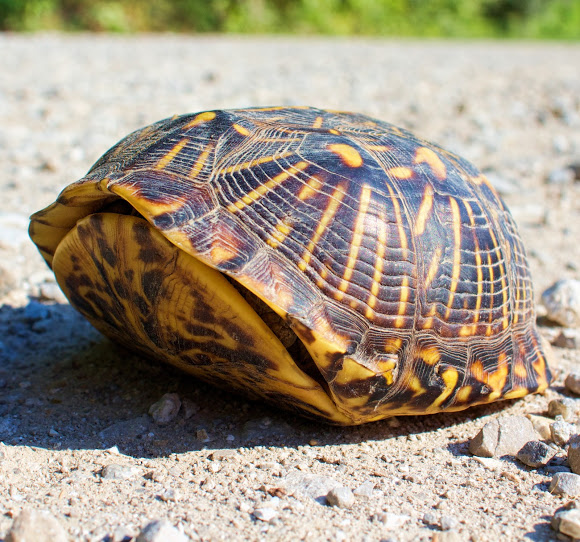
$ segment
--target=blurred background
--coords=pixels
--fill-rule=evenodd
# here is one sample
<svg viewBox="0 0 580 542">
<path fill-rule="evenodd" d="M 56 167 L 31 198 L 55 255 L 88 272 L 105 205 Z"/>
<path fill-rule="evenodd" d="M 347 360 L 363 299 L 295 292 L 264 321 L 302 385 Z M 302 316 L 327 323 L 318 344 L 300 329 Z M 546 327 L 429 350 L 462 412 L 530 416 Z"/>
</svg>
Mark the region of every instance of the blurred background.
<svg viewBox="0 0 580 542">
<path fill-rule="evenodd" d="M 556 39 L 572 40 L 580 38 L 580 0 L 281 0 L 159 0 L 152 2 L 137 0 L 0 0 L 0 30 L 21 31 L 62 30 L 67 31 L 130 32 L 229 33 L 304 34 L 384 36 Z"/>
</svg>

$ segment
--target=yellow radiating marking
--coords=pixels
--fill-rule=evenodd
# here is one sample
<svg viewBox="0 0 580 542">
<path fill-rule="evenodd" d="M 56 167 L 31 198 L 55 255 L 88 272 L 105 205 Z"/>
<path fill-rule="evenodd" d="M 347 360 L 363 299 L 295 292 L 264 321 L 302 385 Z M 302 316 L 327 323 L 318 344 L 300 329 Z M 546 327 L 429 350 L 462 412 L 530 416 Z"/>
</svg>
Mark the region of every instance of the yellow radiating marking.
<svg viewBox="0 0 580 542">
<path fill-rule="evenodd" d="M 470 371 L 474 379 L 480 382 L 484 382 L 485 380 L 485 373 L 482 362 L 479 360 L 475 360 L 477 361 L 473 362 L 470 368 Z"/>
<path fill-rule="evenodd" d="M 287 107 L 283 106 L 271 106 L 273 107 L 252 108 L 251 111 L 276 111 L 281 110 L 288 109 Z M 305 109 L 305 107 L 299 106 L 295 106 L 290 108 L 291 109 Z"/>
<path fill-rule="evenodd" d="M 335 135 L 340 135 L 340 132 L 338 130 L 334 129 L 329 129 L 328 132 Z"/>
<path fill-rule="evenodd" d="M 224 169 L 218 171 L 218 174 L 227 174 L 245 169 L 251 168 L 264 163 L 268 163 L 274 161 L 285 158 L 294 154 L 294 151 L 287 151 L 277 155 L 273 155 L 265 156 L 249 161 L 244 162 L 230 166 Z"/>
<path fill-rule="evenodd" d="M 427 163 L 430 168 L 437 179 L 444 180 L 447 176 L 446 168 L 440 157 L 431 149 L 427 147 L 419 147 L 416 152 L 414 162 L 416 164 Z"/>
<path fill-rule="evenodd" d="M 409 389 L 414 392 L 415 396 L 417 396 L 425 393 L 427 391 L 426 390 L 422 385 L 421 381 L 417 376 L 413 376 L 409 379 L 408 388 Z"/>
<path fill-rule="evenodd" d="M 395 167 L 388 169 L 387 174 L 397 179 L 404 180 L 413 177 L 413 170 L 409 168 L 405 167 Z"/>
<path fill-rule="evenodd" d="M 440 353 L 436 347 L 428 347 L 420 350 L 419 355 L 423 361 L 427 364 L 431 366 L 435 365 L 440 359 Z"/>
<path fill-rule="evenodd" d="M 399 338 L 395 339 L 388 339 L 385 344 L 384 351 L 388 353 L 395 353 L 399 351 L 403 343 L 403 340 Z"/>
<path fill-rule="evenodd" d="M 203 168 L 207 160 L 214 145 L 212 143 L 207 145 L 203 152 L 201 153 L 196 161 L 192 167 L 189 174 L 189 178 L 193 179 L 196 178 Z"/>
<path fill-rule="evenodd" d="M 237 255 L 236 251 L 232 248 L 226 248 L 220 245 L 211 247 L 211 258 L 214 263 L 219 264 L 230 260 Z"/>
<path fill-rule="evenodd" d="M 371 294 L 368 301 L 369 309 L 367 309 L 367 317 L 372 317 L 369 315 L 374 314 L 373 310 L 376 305 L 377 297 L 380 290 L 380 285 L 382 280 L 384 263 L 384 257 L 386 250 L 387 236 L 386 217 L 384 211 L 381 209 L 378 214 L 377 221 L 378 230 L 377 235 L 377 244 L 373 280 L 371 287 Z"/>
<path fill-rule="evenodd" d="M 392 201 L 398 228 L 400 239 L 400 244 L 402 251 L 402 255 L 403 259 L 406 259 L 408 255 L 408 241 L 404 229 L 404 225 L 402 219 L 400 205 L 398 200 L 390 184 L 386 184 L 389 191 Z"/>
<path fill-rule="evenodd" d="M 508 301 L 508 293 L 506 285 L 506 276 L 504 264 L 501 261 L 501 252 L 495 236 L 492 230 L 490 228 L 490 234 L 495 247 L 495 251 L 497 259 L 499 263 L 501 279 L 503 303 L 503 320 L 502 324 L 503 330 L 509 325 L 508 314 L 509 309 L 507 301 Z"/>
<path fill-rule="evenodd" d="M 515 364 L 514 368 L 514 372 L 519 378 L 523 380 L 527 379 L 527 371 L 525 366 L 520 362 L 519 362 Z"/>
<path fill-rule="evenodd" d="M 449 197 L 452 214 L 452 225 L 454 237 L 454 248 L 453 265 L 449 297 L 446 314 L 446 319 L 448 319 L 451 311 L 454 297 L 460 275 L 461 265 L 461 255 L 460 251 L 461 247 L 461 220 L 459 208 L 457 201 L 453 198 Z"/>
<path fill-rule="evenodd" d="M 398 310 L 398 316 L 395 321 L 394 325 L 398 328 L 403 326 L 404 322 L 404 317 L 406 310 L 409 294 L 409 280 L 407 276 L 404 276 L 401 286 L 401 293 L 399 305 Z"/>
<path fill-rule="evenodd" d="M 460 328 L 459 333 L 460 336 L 464 337 L 473 335 L 475 332 L 475 326 L 473 325 L 465 325 Z"/>
<path fill-rule="evenodd" d="M 250 133 L 250 131 L 246 128 L 236 123 L 235 122 L 232 126 L 238 133 L 244 136 L 248 136 Z"/>
<path fill-rule="evenodd" d="M 246 206 L 259 199 L 270 190 L 283 182 L 296 173 L 306 168 L 309 164 L 306 162 L 299 162 L 293 166 L 287 171 L 282 172 L 242 197 L 241 199 L 231 204 L 227 207 L 230 212 L 235 213 L 237 210 L 242 209 Z"/>
<path fill-rule="evenodd" d="M 457 391 L 456 397 L 456 401 L 459 402 L 464 402 L 468 401 L 470 395 L 472 390 L 472 386 L 465 386 L 461 388 Z"/>
<path fill-rule="evenodd" d="M 364 224 L 370 201 L 372 192 L 371 187 L 364 184 L 361 191 L 359 209 L 355 223 L 350 246 L 350 249 L 343 278 L 338 288 L 340 292 L 345 292 L 347 288 L 357 261 L 357 257 L 364 233 Z M 338 294 L 341 299 L 342 295 Z"/>
<path fill-rule="evenodd" d="M 158 170 L 163 170 L 175 157 L 185 146 L 188 142 L 190 138 L 183 138 L 177 143 L 173 146 L 171 150 L 166 153 L 158 162 L 154 168 Z"/>
<path fill-rule="evenodd" d="M 277 223 L 274 229 L 271 233 L 271 236 L 275 239 L 269 239 L 268 244 L 274 248 L 277 248 L 285 239 L 291 231 L 291 227 L 287 224 L 282 222 L 281 223 Z"/>
<path fill-rule="evenodd" d="M 346 144 L 331 144 L 326 148 L 332 152 L 338 155 L 345 165 L 354 168 L 359 167 L 363 164 L 363 160 L 359 152 L 355 148 L 350 145 Z"/>
<path fill-rule="evenodd" d="M 498 358 L 498 369 L 494 372 L 488 374 L 487 383 L 493 390 L 489 395 L 489 401 L 493 401 L 501 396 L 502 390 L 505 385 L 509 372 L 508 364 L 506 361 L 506 355 L 502 352 Z"/>
<path fill-rule="evenodd" d="M 322 181 L 316 176 L 312 176 L 307 182 L 301 189 L 298 194 L 299 199 L 303 201 L 308 199 L 317 193 L 323 185 L 323 181 Z"/>
<path fill-rule="evenodd" d="M 212 111 L 207 111 L 209 112 L 204 112 L 197 115 L 187 124 L 182 129 L 189 129 L 212 120 L 216 117 L 216 113 Z"/>
<path fill-rule="evenodd" d="M 433 402 L 431 406 L 437 408 L 450 396 L 458 382 L 458 371 L 452 368 L 449 368 L 441 374 L 441 378 L 442 378 L 445 385 L 445 389 L 434 402 Z"/>
<path fill-rule="evenodd" d="M 322 116 L 318 116 L 315 120 L 312 126 L 312 127 L 317 129 L 321 127 L 323 123 L 323 118 Z"/>
<path fill-rule="evenodd" d="M 345 194 L 345 186 L 339 184 L 334 191 L 323 214 L 320 219 L 317 227 L 312 238 L 309 243 L 305 252 L 301 260 L 298 265 L 299 269 L 303 271 L 305 270 L 311 258 L 312 252 L 323 234 L 325 230 L 337 211 Z"/>
<path fill-rule="evenodd" d="M 427 184 L 425 188 L 421 204 L 417 214 L 417 218 L 414 229 L 414 235 L 420 235 L 424 232 L 427 219 L 428 219 L 431 213 L 433 205 L 433 198 L 434 194 L 433 189 L 430 184 Z"/>
<path fill-rule="evenodd" d="M 427 275 L 425 285 L 425 289 L 429 288 L 437 273 L 439 266 L 442 253 L 442 248 L 438 246 L 435 251 L 432 258 Z"/>
</svg>

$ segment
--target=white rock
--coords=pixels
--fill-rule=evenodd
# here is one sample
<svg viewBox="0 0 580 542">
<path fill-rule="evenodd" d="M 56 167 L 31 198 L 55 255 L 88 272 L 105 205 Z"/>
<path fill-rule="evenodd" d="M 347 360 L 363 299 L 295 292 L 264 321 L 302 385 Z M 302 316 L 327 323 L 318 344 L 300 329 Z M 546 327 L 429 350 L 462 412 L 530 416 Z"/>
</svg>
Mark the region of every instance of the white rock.
<svg viewBox="0 0 580 542">
<path fill-rule="evenodd" d="M 553 477 L 549 487 L 550 493 L 572 497 L 580 496 L 580 476 L 576 474 L 564 472 L 558 472 Z"/>
<path fill-rule="evenodd" d="M 5 542 L 68 542 L 68 537 L 63 527 L 57 519 L 48 512 L 29 509 L 24 509 L 16 519 L 6 537 Z"/>
<path fill-rule="evenodd" d="M 580 509 L 572 509 L 558 512 L 555 516 L 558 526 L 558 530 L 562 533 L 575 539 L 580 538 Z"/>
<path fill-rule="evenodd" d="M 168 393 L 163 395 L 160 399 L 149 408 L 149 413 L 158 425 L 167 425 L 176 418 L 181 407 L 181 401 L 177 393 Z"/>
<path fill-rule="evenodd" d="M 267 507 L 262 507 L 254 510 L 253 515 L 258 519 L 264 522 L 269 522 L 273 520 L 278 515 L 277 511 L 273 508 Z"/>
<path fill-rule="evenodd" d="M 187 542 L 188 538 L 182 533 L 168 522 L 160 520 L 156 520 L 151 522 L 145 526 L 136 539 L 136 542 Z"/>
</svg>

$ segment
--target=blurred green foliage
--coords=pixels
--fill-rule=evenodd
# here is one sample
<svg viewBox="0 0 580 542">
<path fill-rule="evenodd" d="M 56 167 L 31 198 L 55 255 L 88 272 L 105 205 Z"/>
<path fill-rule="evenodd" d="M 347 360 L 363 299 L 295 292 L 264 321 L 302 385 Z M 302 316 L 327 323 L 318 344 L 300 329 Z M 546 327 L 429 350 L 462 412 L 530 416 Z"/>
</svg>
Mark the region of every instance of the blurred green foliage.
<svg viewBox="0 0 580 542">
<path fill-rule="evenodd" d="M 25 31 L 48 30 L 127 32 L 147 31 L 265 33 L 390 36 L 469 37 L 502 37 L 580 39 L 580 0 L 159 0 L 150 2 L 142 0 L 0 0 L 0 30 Z"/>
</svg>

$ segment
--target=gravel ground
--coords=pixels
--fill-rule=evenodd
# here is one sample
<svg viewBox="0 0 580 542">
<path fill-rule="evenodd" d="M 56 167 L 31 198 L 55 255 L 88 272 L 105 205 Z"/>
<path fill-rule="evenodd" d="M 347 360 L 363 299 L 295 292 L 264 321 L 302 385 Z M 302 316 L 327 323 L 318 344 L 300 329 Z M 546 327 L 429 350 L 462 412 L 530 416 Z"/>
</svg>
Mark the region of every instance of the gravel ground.
<svg viewBox="0 0 580 542">
<path fill-rule="evenodd" d="M 165 520 L 176 527 L 174 539 L 206 540 L 382 540 L 495 541 L 556 539 L 549 519 L 570 498 L 549 493 L 553 473 L 569 470 L 562 447 L 545 468 L 528 468 L 511 456 L 482 459 L 469 453 L 469 442 L 486 422 L 501 415 L 546 414 L 549 400 L 565 395 L 562 377 L 580 363 L 578 330 L 568 330 L 572 339 L 553 349 L 556 384 L 544 395 L 446 415 L 404 418 L 344 429 L 312 423 L 199 383 L 167 367 L 157 366 L 130 354 L 101 337 L 68 306 L 26 234 L 27 215 L 53 201 L 60 188 L 81 177 L 106 149 L 133 129 L 176 113 L 251 105 L 300 104 L 363 112 L 400 125 L 467 157 L 485 171 L 504 196 L 520 226 L 528 250 L 537 294 L 560 278 L 580 278 L 580 174 L 567 166 L 580 163 L 580 46 L 575 44 L 487 43 L 154 36 L 0 35 L 0 356 L 0 539 L 19 540 L 13 524 L 23 509 L 48 511 L 72 540 L 129 541 L 151 520 Z M 168 405 L 182 409 L 156 422 L 147 412 L 165 393 Z M 552 343 L 562 329 L 541 325 L 541 331 Z M 139 540 L 171 540 L 170 534 L 154 538 L 153 529 Z M 37 539 L 50 530 L 39 515 Z"/>
</svg>

